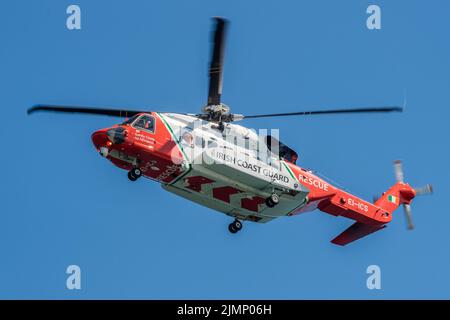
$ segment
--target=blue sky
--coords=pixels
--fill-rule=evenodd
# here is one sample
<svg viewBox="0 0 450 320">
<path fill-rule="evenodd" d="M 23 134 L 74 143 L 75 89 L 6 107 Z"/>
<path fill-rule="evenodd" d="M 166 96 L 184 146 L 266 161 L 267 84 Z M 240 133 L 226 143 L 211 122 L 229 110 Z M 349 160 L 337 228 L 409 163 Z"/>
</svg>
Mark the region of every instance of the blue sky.
<svg viewBox="0 0 450 320">
<path fill-rule="evenodd" d="M 450 155 L 448 135 L 450 71 L 449 1 L 197 1 L 68 1 L 3 1 L 0 13 L 0 88 L 2 119 L 0 134 L 3 141 L 0 162 L 2 181 L 0 188 L 0 298 L 123 298 L 127 299 L 166 298 L 362 299 L 399 298 L 450 298 L 448 272 L 450 265 L 450 217 L 447 205 Z M 244 123 L 252 128 L 279 128 L 282 140 L 300 153 L 299 165 L 316 169 L 367 200 L 394 184 L 392 160 L 403 159 L 407 181 L 413 185 L 434 184 L 435 195 L 417 198 L 412 207 L 416 229 L 408 232 L 400 209 L 387 229 L 346 247 L 333 246 L 329 241 L 351 224 L 349 220 L 333 217 L 319 211 L 301 216 L 281 218 L 264 225 L 245 223 L 242 232 L 232 236 L 227 229 L 230 218 L 165 192 L 157 184 L 143 179 L 131 184 L 125 173 L 98 155 L 90 142 L 90 133 L 120 121 L 113 118 L 52 114 L 26 115 L 26 109 L 37 103 L 143 108 L 163 111 L 198 112 L 206 101 L 211 16 L 226 16 L 231 22 L 226 53 L 223 100 L 237 113 L 251 114 L 324 108 L 402 104 L 406 92 L 407 104 L 404 114 L 334 116 L 249 120 Z M 70 31 L 66 28 L 66 7 L 72 3 L 82 7 L 82 29 Z M 382 29 L 373 31 L 366 29 L 366 9 L 372 3 L 382 7 Z M 66 267 L 72 264 L 81 266 L 82 290 L 66 290 Z M 382 290 L 366 289 L 366 267 L 373 264 L 380 265 Z"/>
</svg>

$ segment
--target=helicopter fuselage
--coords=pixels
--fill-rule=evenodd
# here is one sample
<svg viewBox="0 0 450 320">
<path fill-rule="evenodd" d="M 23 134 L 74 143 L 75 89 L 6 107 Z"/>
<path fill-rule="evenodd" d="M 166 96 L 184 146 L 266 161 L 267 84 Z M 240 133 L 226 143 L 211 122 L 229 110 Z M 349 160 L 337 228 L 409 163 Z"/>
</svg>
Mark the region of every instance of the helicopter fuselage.
<svg viewBox="0 0 450 320">
<path fill-rule="evenodd" d="M 318 209 L 336 216 L 343 216 L 364 224 L 380 228 L 392 219 L 390 206 L 383 198 L 373 204 L 336 187 L 307 170 L 270 152 L 266 159 L 260 159 L 254 148 L 249 148 L 248 144 L 258 139 L 256 133 L 244 127 L 234 124 L 226 124 L 224 131 L 218 130 L 214 123 L 200 120 L 193 116 L 153 112 L 137 115 L 131 119 L 110 128 L 99 130 L 91 136 L 97 150 L 119 168 L 129 171 L 138 168 L 142 175 L 161 184 L 164 189 L 185 198 L 238 219 L 264 223 L 278 217 L 296 215 Z M 274 193 L 279 200 L 275 203 L 266 202 Z M 242 139 L 247 145 L 241 146 L 235 142 Z"/>
</svg>

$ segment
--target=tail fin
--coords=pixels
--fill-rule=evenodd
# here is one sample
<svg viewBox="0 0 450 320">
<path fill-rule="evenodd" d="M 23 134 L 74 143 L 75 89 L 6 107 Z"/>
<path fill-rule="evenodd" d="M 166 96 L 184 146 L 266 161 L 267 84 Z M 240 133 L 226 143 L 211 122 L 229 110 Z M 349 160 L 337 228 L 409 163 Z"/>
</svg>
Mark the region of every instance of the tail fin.
<svg viewBox="0 0 450 320">
<path fill-rule="evenodd" d="M 410 204 L 411 200 L 416 196 L 416 192 L 409 184 L 405 183 L 399 181 L 383 194 L 379 199 L 375 201 L 375 205 L 382 208 L 391 214 L 402 204 Z"/>
</svg>

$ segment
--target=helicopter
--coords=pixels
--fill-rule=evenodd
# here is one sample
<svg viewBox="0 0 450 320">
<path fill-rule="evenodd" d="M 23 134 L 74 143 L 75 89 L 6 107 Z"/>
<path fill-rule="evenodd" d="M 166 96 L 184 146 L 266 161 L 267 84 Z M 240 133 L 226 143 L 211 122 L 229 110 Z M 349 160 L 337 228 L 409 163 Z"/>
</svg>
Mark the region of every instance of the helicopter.
<svg viewBox="0 0 450 320">
<path fill-rule="evenodd" d="M 135 181 L 142 177 L 158 182 L 166 191 L 232 217 L 232 221 L 227 228 L 233 234 L 241 230 L 245 221 L 264 223 L 283 216 L 295 216 L 318 209 L 334 216 L 342 216 L 355 222 L 330 242 L 343 246 L 384 228 L 392 219 L 393 212 L 402 204 L 409 229 L 414 228 L 411 216 L 411 202 L 416 195 L 432 193 L 432 185 L 415 188 L 404 182 L 402 164 L 399 160 L 394 162 L 395 173 L 397 182 L 372 203 L 362 199 L 332 184 L 311 171 L 297 165 L 298 153 L 279 140 L 278 134 L 259 133 L 235 123 L 241 120 L 272 117 L 323 115 L 328 114 L 396 112 L 402 112 L 403 108 L 398 106 L 304 111 L 253 115 L 233 114 L 229 106 L 221 102 L 225 43 L 229 21 L 220 17 L 215 17 L 212 44 L 212 53 L 209 70 L 209 84 L 207 102 L 199 114 L 190 114 L 139 110 L 100 108 L 38 104 L 27 110 L 28 114 L 43 111 L 111 116 L 125 118 L 124 122 L 93 132 L 91 139 L 98 153 L 119 168 L 126 170 L 129 181 Z"/>
</svg>

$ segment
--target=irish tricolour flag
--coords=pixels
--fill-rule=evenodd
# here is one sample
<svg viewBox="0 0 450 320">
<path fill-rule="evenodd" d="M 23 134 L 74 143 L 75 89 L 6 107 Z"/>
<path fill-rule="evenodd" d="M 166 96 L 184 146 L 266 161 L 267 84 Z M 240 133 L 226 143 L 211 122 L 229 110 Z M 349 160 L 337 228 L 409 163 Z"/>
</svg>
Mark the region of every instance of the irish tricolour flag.
<svg viewBox="0 0 450 320">
<path fill-rule="evenodd" d="M 388 201 L 389 201 L 395 204 L 398 204 L 398 197 L 392 195 L 388 195 Z"/>
</svg>

